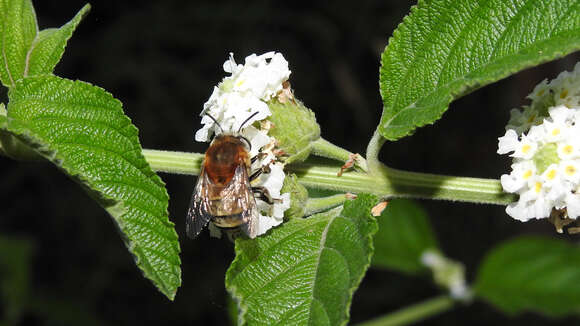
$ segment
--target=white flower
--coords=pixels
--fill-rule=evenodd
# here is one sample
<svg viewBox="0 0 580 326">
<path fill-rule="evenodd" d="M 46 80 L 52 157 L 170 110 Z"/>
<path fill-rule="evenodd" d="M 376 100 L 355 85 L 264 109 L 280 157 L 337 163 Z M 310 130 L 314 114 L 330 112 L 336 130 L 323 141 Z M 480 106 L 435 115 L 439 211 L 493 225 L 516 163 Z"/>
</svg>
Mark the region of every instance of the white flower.
<svg viewBox="0 0 580 326">
<path fill-rule="evenodd" d="M 533 101 L 532 105 L 524 107 L 524 111 L 512 110 L 508 128 L 504 136 L 498 138 L 498 154 L 512 153 L 513 161 L 511 173 L 500 176 L 504 191 L 519 194 L 519 200 L 506 206 L 506 211 L 510 216 L 521 221 L 550 217 L 551 211 L 565 209 L 568 217 L 574 219 L 580 216 L 580 181 L 580 64 L 577 64 L 573 72 L 564 72 L 550 82 L 542 81 L 528 97 Z M 545 116 L 539 116 L 537 112 L 545 112 Z"/>
<path fill-rule="evenodd" d="M 580 160 L 567 160 L 565 161 L 561 161 L 559 165 L 561 175 L 564 180 L 568 181 L 575 187 L 579 185 L 580 181 Z"/>
<path fill-rule="evenodd" d="M 526 186 L 530 178 L 534 177 L 536 172 L 536 168 L 534 163 L 529 161 L 525 161 L 518 163 L 514 163 L 512 166 L 512 172 L 508 175 L 501 175 L 501 183 L 503 187 L 506 191 L 514 193 L 519 191 L 522 187 Z"/>
<path fill-rule="evenodd" d="M 516 151 L 517 147 L 519 146 L 519 142 L 518 135 L 514 130 L 510 129 L 508 130 L 507 130 L 504 136 L 498 138 L 499 141 L 497 153 L 500 154 L 505 154 L 507 153 Z"/>
<path fill-rule="evenodd" d="M 568 218 L 575 219 L 579 216 L 580 216 L 580 194 L 572 193 L 568 193 L 566 196 L 565 200 L 567 211 Z"/>
<path fill-rule="evenodd" d="M 531 126 L 539 124 L 543 118 L 539 114 L 537 111 L 530 107 L 524 107 L 524 110 L 516 109 L 512 109 L 510 112 L 510 119 L 507 126 L 505 130 L 512 129 L 519 135 L 528 130 Z"/>
<path fill-rule="evenodd" d="M 282 223 L 284 215 L 284 211 L 290 207 L 290 194 L 286 193 L 282 195 L 280 193 L 284 181 L 285 175 L 283 169 L 283 164 L 279 163 L 270 164 L 270 172 L 262 174 L 253 185 L 257 186 L 261 186 L 268 189 L 270 195 L 275 201 L 273 205 L 271 205 L 261 200 L 257 200 L 258 207 L 262 214 L 260 218 L 258 235 L 264 234 L 269 229 Z"/>
<path fill-rule="evenodd" d="M 554 101 L 556 105 L 561 105 L 565 106 L 569 108 L 576 107 L 580 106 L 580 64 L 577 63 L 573 71 L 571 72 L 565 71 L 559 74 L 557 78 L 550 83 L 550 87 L 554 93 Z"/>
<path fill-rule="evenodd" d="M 548 80 L 544 78 L 544 80 L 539 83 L 539 84 L 535 86 L 534 90 L 525 98 L 527 98 L 533 101 L 536 101 L 541 99 L 545 96 L 549 94 L 550 88 L 548 84 Z"/>
<path fill-rule="evenodd" d="M 260 215 L 258 222 L 258 236 L 264 233 L 271 228 L 283 222 L 284 211 L 290 207 L 290 193 L 280 194 L 285 176 L 282 163 L 276 162 L 277 158 L 273 151 L 276 141 L 267 134 L 270 129 L 253 123 L 266 119 L 271 113 L 267 103 L 283 89 L 283 83 L 287 81 L 291 72 L 288 68 L 288 63 L 280 53 L 270 52 L 260 55 L 253 54 L 245 58 L 244 66 L 236 63 L 231 52 L 229 58 L 223 64 L 224 71 L 229 74 L 214 88 L 201 113 L 203 127 L 195 132 L 195 140 L 202 142 L 210 141 L 215 133 L 222 133 L 239 134 L 250 142 L 250 156 L 255 158 L 259 153 L 259 158 L 252 165 L 253 171 L 267 165 L 271 171 L 262 173 L 257 180 L 252 181 L 252 187 L 264 187 L 275 202 L 271 205 L 257 198 L 256 202 Z M 212 227 L 209 232 L 213 236 L 221 235 L 220 228 Z"/>
<path fill-rule="evenodd" d="M 233 73 L 231 77 L 234 91 L 244 93 L 249 92 L 258 98 L 266 101 L 270 99 L 280 91 L 282 90 L 282 83 L 288 79 L 291 72 L 288 68 L 288 63 L 280 53 L 269 52 L 259 56 L 253 54 L 245 58 L 245 65 L 236 65 L 232 54 L 230 54 L 230 59 L 224 63 L 224 71 Z"/>
</svg>

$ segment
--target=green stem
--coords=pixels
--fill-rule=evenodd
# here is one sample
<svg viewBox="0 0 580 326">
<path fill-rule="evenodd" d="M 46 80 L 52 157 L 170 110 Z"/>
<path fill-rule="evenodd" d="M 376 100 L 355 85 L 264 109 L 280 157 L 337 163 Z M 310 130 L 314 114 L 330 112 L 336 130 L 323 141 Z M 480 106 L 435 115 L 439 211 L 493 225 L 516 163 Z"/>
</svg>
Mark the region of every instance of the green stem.
<svg viewBox="0 0 580 326">
<path fill-rule="evenodd" d="M 315 141 L 311 143 L 312 147 L 312 153 L 315 155 L 332 159 L 344 162 L 348 161 L 353 153 L 329 142 L 322 138 L 320 138 Z M 355 161 L 355 165 L 359 167 L 362 171 L 368 171 L 366 160 L 362 156 L 358 155 L 358 159 Z"/>
<path fill-rule="evenodd" d="M 339 178 L 336 174 L 341 165 L 333 165 L 312 160 L 303 163 L 287 165 L 286 170 L 290 173 L 296 173 L 300 183 L 306 187 L 356 193 L 372 193 L 384 198 L 408 197 L 473 202 L 477 203 L 496 204 L 504 205 L 515 201 L 515 195 L 504 193 L 499 180 L 438 175 L 404 171 L 390 168 L 380 164 L 376 166 L 374 173 L 346 172 Z M 203 154 L 149 150 L 144 150 L 143 154 L 154 170 L 161 172 L 198 175 L 200 170 Z"/>
<path fill-rule="evenodd" d="M 345 194 L 338 194 L 333 196 L 314 198 L 309 198 L 306 205 L 304 212 L 304 216 L 309 216 L 338 206 L 343 204 L 346 200 Z"/>
<path fill-rule="evenodd" d="M 367 161 L 370 171 L 377 171 L 382 164 L 379 159 L 379 154 L 382 147 L 386 140 L 379 132 L 378 127 L 377 127 L 367 147 L 366 157 Z"/>
<path fill-rule="evenodd" d="M 154 170 L 158 172 L 163 172 L 177 174 L 199 175 L 204 155 L 203 154 L 171 151 L 167 151 L 144 149 L 142 152 L 145 158 L 152 168 Z"/>
<path fill-rule="evenodd" d="M 358 324 L 358 326 L 387 326 L 406 325 L 417 322 L 451 309 L 454 305 L 454 300 L 447 295 L 433 298 L 417 304 L 406 307 L 382 317 Z"/>
</svg>

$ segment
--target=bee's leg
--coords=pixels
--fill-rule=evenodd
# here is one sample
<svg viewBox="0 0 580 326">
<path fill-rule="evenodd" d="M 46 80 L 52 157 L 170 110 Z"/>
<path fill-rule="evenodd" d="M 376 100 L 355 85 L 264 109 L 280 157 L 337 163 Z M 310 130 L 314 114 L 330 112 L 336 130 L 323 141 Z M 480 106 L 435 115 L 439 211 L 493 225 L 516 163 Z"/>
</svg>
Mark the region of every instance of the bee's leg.
<svg viewBox="0 0 580 326">
<path fill-rule="evenodd" d="M 255 180 L 263 173 L 269 173 L 271 170 L 269 166 L 270 165 L 267 165 L 263 166 L 254 172 L 249 178 L 250 182 L 254 181 Z"/>
<path fill-rule="evenodd" d="M 270 195 L 268 190 L 264 187 L 252 187 L 252 190 L 254 194 L 259 194 L 259 196 L 257 196 L 257 198 L 269 204 L 269 205 L 273 205 L 274 203 L 278 203 L 282 201 L 281 199 L 273 198 Z"/>
<path fill-rule="evenodd" d="M 252 156 L 251 161 L 252 165 L 256 160 L 261 159 L 262 159 L 266 156 L 268 155 L 265 153 L 261 153 L 261 152 L 259 153 L 253 157 Z"/>
</svg>

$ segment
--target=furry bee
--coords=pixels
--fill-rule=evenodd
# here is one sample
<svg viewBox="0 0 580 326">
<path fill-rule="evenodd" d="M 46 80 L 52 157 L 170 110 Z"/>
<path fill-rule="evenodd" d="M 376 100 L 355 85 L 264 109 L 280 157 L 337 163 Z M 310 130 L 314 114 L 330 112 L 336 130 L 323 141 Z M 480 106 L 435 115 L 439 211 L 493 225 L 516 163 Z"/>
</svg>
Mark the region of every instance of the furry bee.
<svg viewBox="0 0 580 326">
<path fill-rule="evenodd" d="M 239 134 L 241 127 L 236 134 L 226 133 L 221 133 L 214 138 L 206 152 L 200 174 L 194 190 L 186 218 L 186 227 L 187 235 L 191 238 L 195 238 L 210 221 L 216 226 L 222 229 L 231 230 L 240 229 L 251 238 L 255 238 L 257 234 L 259 213 L 253 193 L 259 193 L 266 202 L 273 203 L 265 187 L 251 187 L 251 181 L 267 170 L 263 168 L 251 174 L 251 165 L 253 161 L 249 154 L 251 145 L 249 141 Z M 256 113 L 245 120 L 242 126 L 253 117 Z M 208 115 L 220 127 L 215 118 Z"/>
</svg>

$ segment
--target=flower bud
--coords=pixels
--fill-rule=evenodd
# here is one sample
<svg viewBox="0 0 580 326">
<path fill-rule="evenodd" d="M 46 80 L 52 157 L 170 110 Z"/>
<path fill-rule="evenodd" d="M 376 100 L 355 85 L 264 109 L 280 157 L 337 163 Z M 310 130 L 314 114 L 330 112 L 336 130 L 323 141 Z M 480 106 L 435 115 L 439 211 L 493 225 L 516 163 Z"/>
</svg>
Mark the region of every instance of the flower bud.
<svg viewBox="0 0 580 326">
<path fill-rule="evenodd" d="M 294 174 L 290 174 L 285 178 L 283 187 L 280 192 L 284 194 L 285 193 L 290 193 L 290 207 L 284 213 L 284 217 L 289 219 L 294 218 L 302 218 L 304 215 L 305 207 L 307 203 L 308 199 L 308 192 L 305 187 L 298 183 L 298 177 Z"/>
<path fill-rule="evenodd" d="M 287 164 L 304 161 L 309 155 L 312 149 L 311 143 L 320 137 L 320 128 L 316 121 L 314 113 L 303 105 L 303 103 L 295 99 L 282 103 L 275 98 L 268 103 L 268 105 L 272 114 L 268 119 L 273 125 L 269 133 L 273 137 L 277 140 L 277 146 L 284 158 L 284 162 Z"/>
</svg>

